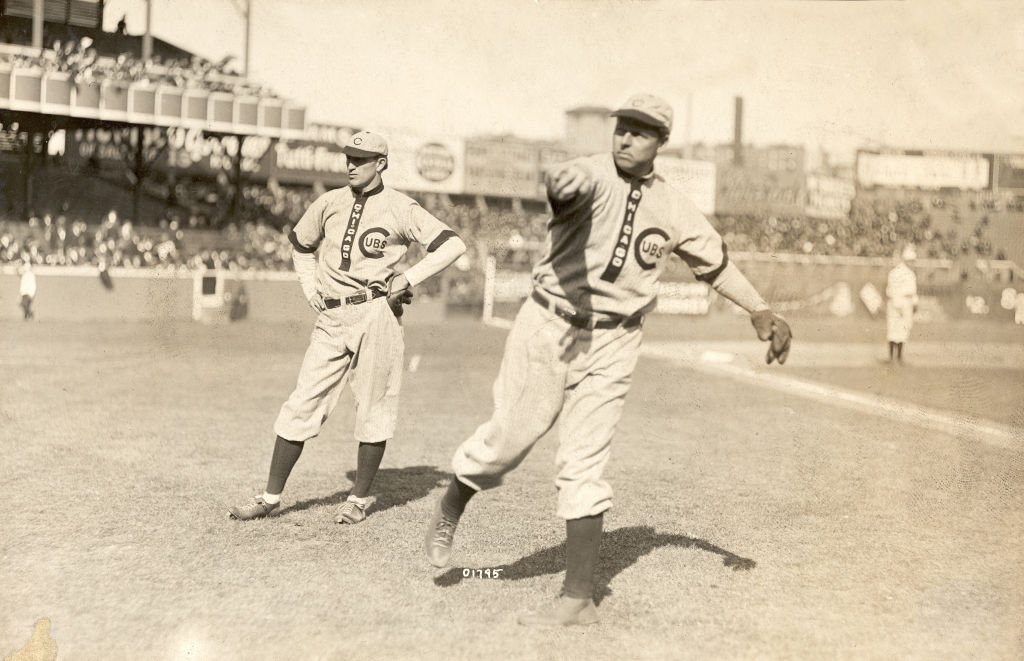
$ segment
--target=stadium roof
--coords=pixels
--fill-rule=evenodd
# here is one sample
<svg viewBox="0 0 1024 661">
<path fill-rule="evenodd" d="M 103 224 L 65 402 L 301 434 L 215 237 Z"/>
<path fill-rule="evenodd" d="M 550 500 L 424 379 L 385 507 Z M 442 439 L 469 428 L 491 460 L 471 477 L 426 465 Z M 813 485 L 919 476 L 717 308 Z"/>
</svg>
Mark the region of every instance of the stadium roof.
<svg viewBox="0 0 1024 661">
<path fill-rule="evenodd" d="M 582 105 L 566 110 L 566 114 L 572 115 L 581 114 L 611 114 L 612 109 L 604 106 L 590 105 Z"/>
</svg>

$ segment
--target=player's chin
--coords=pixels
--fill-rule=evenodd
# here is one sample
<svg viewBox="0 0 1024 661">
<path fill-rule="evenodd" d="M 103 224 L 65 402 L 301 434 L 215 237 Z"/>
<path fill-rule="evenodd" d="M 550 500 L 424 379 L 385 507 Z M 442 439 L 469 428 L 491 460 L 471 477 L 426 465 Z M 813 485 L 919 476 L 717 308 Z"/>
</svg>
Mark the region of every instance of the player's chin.
<svg viewBox="0 0 1024 661">
<path fill-rule="evenodd" d="M 616 166 L 621 170 L 628 172 L 637 167 L 637 160 L 627 153 L 615 152 L 613 156 Z"/>
</svg>

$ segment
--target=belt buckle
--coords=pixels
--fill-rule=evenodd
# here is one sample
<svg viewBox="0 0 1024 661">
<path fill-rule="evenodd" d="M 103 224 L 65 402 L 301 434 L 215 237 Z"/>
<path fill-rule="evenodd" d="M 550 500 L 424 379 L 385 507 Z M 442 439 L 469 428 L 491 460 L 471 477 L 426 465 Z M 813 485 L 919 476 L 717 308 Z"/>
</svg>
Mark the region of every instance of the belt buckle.
<svg viewBox="0 0 1024 661">
<path fill-rule="evenodd" d="M 572 326 L 585 330 L 594 330 L 596 321 L 595 317 L 591 315 L 582 314 L 575 310 L 571 311 L 559 309 L 560 315 Z"/>
<path fill-rule="evenodd" d="M 362 303 L 367 300 L 367 293 L 364 291 L 357 294 L 347 296 L 344 300 L 347 305 L 353 305 Z"/>
</svg>

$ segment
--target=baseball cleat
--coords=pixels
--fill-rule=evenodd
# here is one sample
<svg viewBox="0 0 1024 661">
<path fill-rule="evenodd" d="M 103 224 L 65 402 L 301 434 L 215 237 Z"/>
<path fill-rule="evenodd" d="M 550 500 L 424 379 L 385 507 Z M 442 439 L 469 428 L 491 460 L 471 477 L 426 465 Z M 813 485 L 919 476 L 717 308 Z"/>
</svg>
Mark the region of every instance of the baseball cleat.
<svg viewBox="0 0 1024 661">
<path fill-rule="evenodd" d="M 453 520 L 443 515 L 440 499 L 435 506 L 432 516 L 427 527 L 425 539 L 425 550 L 428 560 L 434 567 L 442 568 L 448 565 L 451 554 L 455 531 L 459 520 Z"/>
<path fill-rule="evenodd" d="M 335 521 L 340 524 L 355 524 L 363 521 L 367 518 L 366 509 L 372 504 L 373 499 L 369 497 L 363 498 L 359 498 L 351 494 L 340 508 Z"/>
<path fill-rule="evenodd" d="M 229 508 L 229 517 L 238 520 L 248 520 L 265 517 L 280 505 L 280 501 L 272 504 L 265 501 L 262 496 L 256 496 L 247 504 Z"/>
<path fill-rule="evenodd" d="M 561 594 L 554 601 L 535 611 L 530 611 L 519 615 L 517 620 L 520 625 L 540 628 L 579 625 L 592 625 L 598 623 L 598 618 L 595 604 L 591 598 L 574 598 Z"/>
</svg>

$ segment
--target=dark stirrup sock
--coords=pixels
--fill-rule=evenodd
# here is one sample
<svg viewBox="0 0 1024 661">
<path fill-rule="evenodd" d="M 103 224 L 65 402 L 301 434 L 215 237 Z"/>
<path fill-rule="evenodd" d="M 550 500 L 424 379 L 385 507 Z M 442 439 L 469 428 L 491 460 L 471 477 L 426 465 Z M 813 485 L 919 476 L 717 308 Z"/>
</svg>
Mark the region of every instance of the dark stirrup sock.
<svg viewBox="0 0 1024 661">
<path fill-rule="evenodd" d="M 358 498 L 364 498 L 368 495 L 385 451 L 387 440 L 376 443 L 359 443 L 357 455 L 357 473 L 354 486 L 351 493 Z"/>
<path fill-rule="evenodd" d="M 593 592 L 594 575 L 599 555 L 604 513 L 566 521 L 566 573 L 563 585 L 563 594 L 569 597 L 587 599 L 592 598 Z"/>
<path fill-rule="evenodd" d="M 476 490 L 462 482 L 455 476 L 453 475 L 446 491 L 441 501 L 441 508 L 444 516 L 452 520 L 458 520 L 464 512 L 466 505 L 472 497 L 476 494 Z"/>
<path fill-rule="evenodd" d="M 266 490 L 270 494 L 278 494 L 282 493 L 287 480 L 304 447 L 304 442 L 289 441 L 277 435 L 274 447 Z"/>
</svg>

